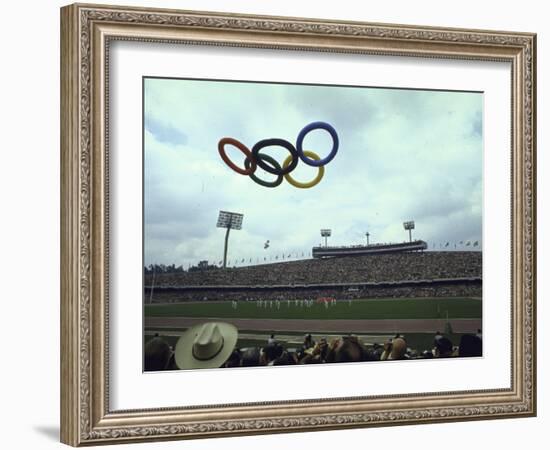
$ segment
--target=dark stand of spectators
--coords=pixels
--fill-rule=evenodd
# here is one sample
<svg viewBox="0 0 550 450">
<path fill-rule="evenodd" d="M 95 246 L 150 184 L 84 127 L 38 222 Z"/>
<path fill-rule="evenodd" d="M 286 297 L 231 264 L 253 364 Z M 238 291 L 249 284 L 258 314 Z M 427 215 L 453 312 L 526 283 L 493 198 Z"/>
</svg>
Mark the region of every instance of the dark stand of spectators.
<svg viewBox="0 0 550 450">
<path fill-rule="evenodd" d="M 459 346 L 455 348 L 449 337 L 437 331 L 434 336 L 433 349 L 425 350 L 408 348 L 404 335 L 398 334 L 382 345 L 375 343 L 371 345 L 364 345 L 357 336 L 349 335 L 333 339 L 328 344 L 326 338 L 322 337 L 315 344 L 310 333 L 305 335 L 303 347 L 286 349 L 276 340 L 273 333 L 269 339 L 269 343 L 262 347 L 251 347 L 243 349 L 234 348 L 231 353 L 221 366 L 226 368 L 237 367 L 273 366 L 303 364 L 342 363 L 351 362 L 414 359 L 448 358 L 455 357 L 477 357 L 482 356 L 482 340 L 479 334 L 466 334 L 462 335 Z M 174 353 L 168 344 L 157 334 L 144 345 L 144 366 L 146 371 L 177 370 L 174 358 Z"/>
</svg>

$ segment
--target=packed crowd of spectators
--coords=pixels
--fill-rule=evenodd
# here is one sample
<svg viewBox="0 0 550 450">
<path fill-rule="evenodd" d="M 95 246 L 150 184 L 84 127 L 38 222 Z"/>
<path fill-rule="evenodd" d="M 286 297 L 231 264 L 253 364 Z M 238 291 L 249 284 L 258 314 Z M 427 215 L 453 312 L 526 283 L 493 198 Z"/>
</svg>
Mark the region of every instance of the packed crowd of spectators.
<svg viewBox="0 0 550 450">
<path fill-rule="evenodd" d="M 257 265 L 235 268 L 157 274 L 153 284 L 157 287 L 222 286 L 243 286 L 308 285 L 338 283 L 376 283 L 398 281 L 415 281 L 441 279 L 472 278 L 481 278 L 482 270 L 482 252 L 452 252 L 416 252 L 321 259 L 314 259 Z M 149 287 L 152 283 L 152 275 L 146 274 L 145 285 Z"/>
<path fill-rule="evenodd" d="M 299 300 L 317 298 L 326 296 L 335 298 L 339 300 L 349 300 L 367 298 L 458 297 L 482 297 L 482 282 L 478 281 L 452 282 L 432 282 L 415 285 L 374 286 L 346 287 L 329 287 L 321 289 L 304 287 L 286 288 L 273 287 L 257 288 L 243 288 L 237 289 L 216 287 L 211 289 L 199 288 L 155 288 L 152 297 L 150 289 L 146 288 L 145 297 L 148 302 L 159 303 L 172 303 L 192 301 L 246 301 L 269 300 L 274 301 Z"/>
<path fill-rule="evenodd" d="M 477 357 L 482 356 L 482 342 L 481 329 L 475 334 L 463 334 L 458 343 L 453 343 L 450 337 L 437 332 L 435 333 L 432 346 L 427 349 L 413 349 L 408 346 L 406 336 L 399 334 L 383 343 L 364 344 L 355 334 L 329 339 L 322 337 L 315 342 L 311 334 L 305 334 L 302 345 L 295 348 L 288 348 L 278 342 L 275 335 L 271 335 L 265 345 L 230 349 L 229 356 L 216 367 L 245 367 L 291 365 L 355 362 L 369 362 L 389 360 L 407 360 L 460 357 Z M 174 350 L 161 337 L 157 335 L 145 344 L 145 359 L 144 367 L 146 371 L 176 370 L 189 367 L 179 367 L 174 356 Z"/>
</svg>

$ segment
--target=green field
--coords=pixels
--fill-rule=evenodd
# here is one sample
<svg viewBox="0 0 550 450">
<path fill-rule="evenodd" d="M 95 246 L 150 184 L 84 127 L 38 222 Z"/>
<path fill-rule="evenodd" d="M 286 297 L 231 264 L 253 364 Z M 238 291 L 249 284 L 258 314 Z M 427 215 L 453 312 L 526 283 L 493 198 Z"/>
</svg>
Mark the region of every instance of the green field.
<svg viewBox="0 0 550 450">
<path fill-rule="evenodd" d="M 437 319 L 441 318 L 458 319 L 482 318 L 482 300 L 472 298 L 436 298 L 402 299 L 389 298 L 381 299 L 354 300 L 350 303 L 346 300 L 338 300 L 335 305 L 327 307 L 322 304 L 315 304 L 311 307 L 297 305 L 293 302 L 281 301 L 278 309 L 274 301 L 270 307 L 269 300 L 267 306 L 258 307 L 255 301 L 248 302 L 242 301 L 238 302 L 237 308 L 232 307 L 232 301 L 216 302 L 200 302 L 173 304 L 145 304 L 144 313 L 146 317 L 179 317 L 234 318 L 310 319 L 314 320 L 347 319 Z"/>
</svg>

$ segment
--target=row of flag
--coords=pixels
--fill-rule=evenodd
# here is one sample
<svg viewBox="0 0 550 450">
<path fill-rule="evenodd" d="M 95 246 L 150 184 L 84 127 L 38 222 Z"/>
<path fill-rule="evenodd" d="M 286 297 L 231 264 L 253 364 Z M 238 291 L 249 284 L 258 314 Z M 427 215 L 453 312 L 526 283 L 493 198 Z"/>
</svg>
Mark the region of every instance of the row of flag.
<svg viewBox="0 0 550 450">
<path fill-rule="evenodd" d="M 258 264 L 264 262 L 272 261 L 276 260 L 295 259 L 302 257 L 302 258 L 311 256 L 311 252 L 301 252 L 301 257 L 299 253 L 291 254 L 273 255 L 268 257 L 264 256 L 263 258 L 247 258 L 237 259 L 232 261 L 228 260 L 227 263 L 228 266 L 232 264 L 242 264 L 247 262 L 252 264 L 254 261 Z M 221 259 L 218 263 L 219 267 L 224 263 Z"/>
<path fill-rule="evenodd" d="M 279 255 L 274 255 L 259 257 L 236 258 L 236 259 L 227 261 L 227 266 L 231 267 L 241 264 L 258 264 L 276 261 L 281 261 L 293 259 L 307 258 L 311 257 L 311 251 L 307 252 L 283 253 Z M 442 242 L 438 243 L 432 242 L 429 248 L 436 249 L 438 248 L 443 249 L 463 247 L 479 247 L 481 242 L 477 241 Z M 221 267 L 223 264 L 223 260 L 219 260 L 218 262 L 213 264 Z M 190 263 L 188 267 L 192 267 Z"/>
<path fill-rule="evenodd" d="M 469 247 L 468 246 L 476 247 L 479 246 L 479 241 L 461 241 L 457 243 L 445 242 L 447 243 L 439 243 L 439 248 L 447 248 L 453 244 L 454 244 L 454 248 L 457 248 L 457 245 Z M 436 248 L 437 244 L 436 243 L 432 243 L 432 248 Z"/>
</svg>

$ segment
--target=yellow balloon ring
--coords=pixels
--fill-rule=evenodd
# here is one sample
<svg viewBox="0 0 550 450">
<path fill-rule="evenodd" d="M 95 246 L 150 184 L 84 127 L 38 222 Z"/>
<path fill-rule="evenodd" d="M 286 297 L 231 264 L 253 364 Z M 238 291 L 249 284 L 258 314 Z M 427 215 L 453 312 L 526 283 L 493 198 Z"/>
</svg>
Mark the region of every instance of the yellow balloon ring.
<svg viewBox="0 0 550 450">
<path fill-rule="evenodd" d="M 320 182 L 324 175 L 324 166 L 320 166 L 318 169 L 318 173 L 316 177 L 312 181 L 306 182 L 301 182 L 297 181 L 288 173 L 284 175 L 285 179 L 292 185 L 298 188 L 304 189 L 313 187 Z M 320 157 L 312 151 L 306 150 L 302 153 L 307 156 L 315 160 L 319 161 Z M 293 155 L 289 155 L 283 164 L 283 169 L 289 166 L 293 159 Z"/>
</svg>

